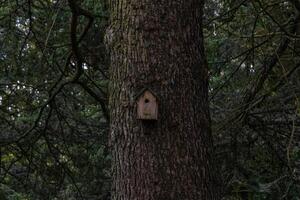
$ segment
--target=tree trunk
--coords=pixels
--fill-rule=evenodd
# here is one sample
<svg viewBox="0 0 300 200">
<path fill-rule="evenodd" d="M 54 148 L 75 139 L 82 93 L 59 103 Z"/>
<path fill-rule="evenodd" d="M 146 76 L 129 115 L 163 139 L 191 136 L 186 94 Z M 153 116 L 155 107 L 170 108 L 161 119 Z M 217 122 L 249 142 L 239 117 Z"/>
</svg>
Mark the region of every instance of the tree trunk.
<svg viewBox="0 0 300 200">
<path fill-rule="evenodd" d="M 111 12 L 111 24 L 107 31 L 106 38 L 111 54 L 110 114 L 111 118 L 111 128 L 110 132 L 113 162 L 113 186 L 112 191 L 114 200 L 168 200 L 172 199 L 187 200 L 212 200 L 219 199 L 219 193 L 216 185 L 212 151 L 213 147 L 210 126 L 208 98 L 208 76 L 203 47 L 202 24 L 202 14 L 203 0 L 170 0 L 166 1 L 154 0 L 111 0 L 110 4 Z M 144 88 L 149 88 L 158 97 L 158 121 L 143 120 L 137 119 L 137 96 Z"/>
</svg>

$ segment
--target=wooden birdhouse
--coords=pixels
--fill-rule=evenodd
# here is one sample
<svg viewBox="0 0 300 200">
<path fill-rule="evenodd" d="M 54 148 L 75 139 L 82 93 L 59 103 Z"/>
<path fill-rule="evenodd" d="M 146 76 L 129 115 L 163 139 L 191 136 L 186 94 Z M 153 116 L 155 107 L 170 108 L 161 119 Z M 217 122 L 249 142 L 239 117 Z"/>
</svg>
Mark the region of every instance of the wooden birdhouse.
<svg viewBox="0 0 300 200">
<path fill-rule="evenodd" d="M 157 120 L 158 118 L 158 101 L 156 96 L 152 91 L 148 89 L 144 89 L 137 97 L 137 118 L 143 120 Z"/>
</svg>

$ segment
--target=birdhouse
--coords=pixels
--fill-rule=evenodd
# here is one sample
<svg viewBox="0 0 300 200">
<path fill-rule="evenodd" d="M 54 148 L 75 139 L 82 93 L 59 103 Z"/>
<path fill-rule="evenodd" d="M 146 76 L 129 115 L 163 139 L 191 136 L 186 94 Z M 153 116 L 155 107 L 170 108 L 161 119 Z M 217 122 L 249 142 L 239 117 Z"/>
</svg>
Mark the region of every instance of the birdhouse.
<svg viewBox="0 0 300 200">
<path fill-rule="evenodd" d="M 145 89 L 138 95 L 137 100 L 137 118 L 143 120 L 157 120 L 158 118 L 158 103 L 156 95 L 151 91 L 149 89 Z"/>
</svg>

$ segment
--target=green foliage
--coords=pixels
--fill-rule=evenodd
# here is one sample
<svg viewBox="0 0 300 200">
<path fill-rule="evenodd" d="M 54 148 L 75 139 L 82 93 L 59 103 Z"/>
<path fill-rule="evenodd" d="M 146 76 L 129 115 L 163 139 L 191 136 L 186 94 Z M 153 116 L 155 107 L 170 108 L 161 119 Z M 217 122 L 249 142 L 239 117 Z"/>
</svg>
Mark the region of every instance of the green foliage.
<svg viewBox="0 0 300 200">
<path fill-rule="evenodd" d="M 292 1 L 279 1 L 275 0 L 269 1 L 240 1 L 231 0 L 227 1 L 207 1 L 205 13 L 211 13 L 204 19 L 205 29 L 204 29 L 207 57 L 210 69 L 210 96 L 212 120 L 218 158 L 218 163 L 222 163 L 222 177 L 227 188 L 226 199 L 245 199 L 249 200 L 270 199 L 299 199 L 299 171 L 297 167 L 300 163 L 297 144 L 299 140 L 298 132 L 300 123 L 297 104 L 300 92 L 299 87 L 299 44 L 298 32 L 293 32 L 298 25 L 293 25 L 293 21 L 299 12 Z M 282 44 L 287 44 L 288 48 L 281 48 Z M 298 36 L 294 37 L 285 35 L 289 33 Z"/>
<path fill-rule="evenodd" d="M 74 73 L 74 57 L 68 57 L 72 49 L 70 42 L 70 23 L 71 13 L 67 1 L 1 1 L 0 12 L 0 151 L 0 183 L 10 187 L 10 193 L 6 188 L 2 196 L 8 199 L 40 199 L 77 199 L 81 197 L 88 200 L 93 198 L 104 199 L 109 195 L 110 180 L 109 176 L 110 160 L 106 146 L 108 125 L 98 100 L 90 96 L 89 88 L 101 99 L 105 99 L 107 91 L 107 60 L 102 40 L 107 20 L 106 3 L 93 0 L 86 0 L 79 5 L 94 15 L 94 23 L 79 45 L 84 61 L 84 74 L 79 81 L 85 84 L 85 88 L 79 83 L 70 84 L 63 87 L 49 104 L 43 106 L 57 88 Z M 83 30 L 87 23 L 86 18 L 79 18 L 78 35 Z M 90 187 L 91 182 L 94 186 Z"/>
<path fill-rule="evenodd" d="M 30 200 L 30 198 L 29 197 L 18 193 L 13 190 L 7 186 L 2 184 L 0 184 L 0 199 L 3 200 Z"/>
</svg>

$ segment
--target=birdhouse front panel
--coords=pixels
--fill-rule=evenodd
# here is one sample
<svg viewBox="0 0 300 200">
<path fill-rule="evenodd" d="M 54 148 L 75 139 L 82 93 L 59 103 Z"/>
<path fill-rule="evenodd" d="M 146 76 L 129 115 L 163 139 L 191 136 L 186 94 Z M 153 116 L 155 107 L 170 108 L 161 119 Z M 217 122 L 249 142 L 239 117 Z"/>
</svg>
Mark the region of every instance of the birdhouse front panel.
<svg viewBox="0 0 300 200">
<path fill-rule="evenodd" d="M 139 96 L 137 103 L 137 111 L 138 119 L 147 120 L 157 120 L 158 118 L 158 105 L 156 97 L 150 91 L 146 90 Z"/>
</svg>

